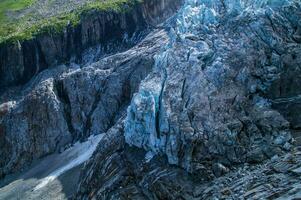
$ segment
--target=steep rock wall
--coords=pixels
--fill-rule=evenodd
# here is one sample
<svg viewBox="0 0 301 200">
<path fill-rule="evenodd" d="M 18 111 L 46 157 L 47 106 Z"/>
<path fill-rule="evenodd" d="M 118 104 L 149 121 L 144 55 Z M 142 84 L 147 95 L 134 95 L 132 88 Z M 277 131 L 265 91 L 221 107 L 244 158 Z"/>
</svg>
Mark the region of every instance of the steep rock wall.
<svg viewBox="0 0 301 200">
<path fill-rule="evenodd" d="M 82 58 L 82 53 L 89 48 L 98 45 L 104 53 L 111 52 L 115 50 L 121 49 L 127 46 L 132 46 L 135 39 L 139 38 L 139 33 L 146 29 L 150 25 L 155 25 L 173 13 L 181 4 L 181 0 L 151 0 L 138 3 L 130 9 L 125 6 L 129 11 L 124 12 L 104 11 L 92 11 L 81 16 L 80 24 L 74 27 L 70 26 L 66 27 L 62 33 L 58 34 L 49 33 L 39 35 L 33 39 L 14 43 L 2 44 L 0 47 L 0 93 L 5 87 L 23 84 L 29 80 L 36 74 L 45 69 L 65 62 L 69 62 L 72 58 L 79 63 Z"/>
<path fill-rule="evenodd" d="M 60 36 L 42 35 L 31 41 L 24 41 L 16 55 L 12 50 L 7 57 L 3 58 L 2 62 L 9 60 L 14 65 L 8 69 L 4 69 L 2 83 L 8 84 L 5 78 L 14 77 L 10 80 L 18 81 L 23 80 L 25 74 L 29 74 L 27 78 L 32 79 L 21 87 L 11 88 L 2 94 L 0 108 L 0 140 L 1 146 L 0 177 L 10 173 L 23 169 L 34 160 L 51 153 L 62 150 L 69 144 L 78 140 L 84 140 L 90 135 L 105 132 L 124 114 L 133 94 L 137 91 L 140 83 L 151 71 L 154 65 L 153 57 L 159 50 L 161 44 L 166 43 L 166 36 L 158 38 L 162 36 L 161 32 L 151 35 L 149 39 L 142 39 L 142 43 L 126 51 L 101 58 L 100 62 L 95 62 L 89 65 L 82 65 L 82 69 L 76 65 L 61 65 L 48 68 L 52 62 L 57 62 L 57 56 L 67 55 L 69 50 L 81 50 L 95 44 L 108 44 L 107 47 L 114 45 L 119 48 L 125 35 L 138 33 L 151 24 L 155 25 L 165 19 L 176 11 L 179 1 L 168 1 L 154 0 L 137 6 L 131 14 L 101 13 L 88 15 L 83 18 L 82 24 L 78 27 L 69 31 L 77 31 L 86 33 L 85 37 L 81 32 L 78 42 L 71 45 L 80 45 L 80 48 L 67 46 L 66 39 L 72 37 L 65 32 Z M 26 70 L 22 62 L 33 57 L 33 63 L 29 61 Z M 22 74 L 17 77 L 7 75 L 14 71 Z M 41 61 L 50 64 L 43 67 L 37 61 Z M 30 48 L 30 46 L 39 44 L 41 48 Z M 35 57 L 33 51 L 43 51 Z M 26 56 L 22 52 L 32 54 Z M 104 27 L 98 26 L 100 22 Z M 15 55 L 19 58 L 14 59 Z M 16 64 L 17 60 L 21 63 Z"/>
<path fill-rule="evenodd" d="M 261 175 L 255 176 L 252 183 L 244 180 L 253 180 L 239 172 L 235 175 L 244 177 L 241 182 L 231 176 L 221 177 L 231 171 L 236 173 L 239 166 L 249 166 L 260 165 L 266 160 L 279 160 L 280 155 L 293 149 L 294 140 L 291 135 L 291 128 L 298 117 L 299 106 L 292 101 L 290 105 L 290 97 L 296 97 L 300 95 L 299 83 L 301 60 L 297 58 L 301 51 L 300 40 L 300 2 L 292 0 L 260 0 L 256 1 L 236 0 L 221 1 L 217 0 L 186 0 L 183 7 L 171 22 L 166 24 L 168 28 L 169 42 L 155 58 L 155 66 L 152 72 L 141 82 L 138 93 L 134 94 L 125 118 L 109 131 L 83 171 L 76 199 L 229 199 L 260 198 L 267 199 L 281 196 L 287 191 L 290 177 L 283 172 L 288 172 L 290 167 L 281 164 Z M 216 184 L 210 187 L 210 180 L 223 180 L 229 183 L 234 183 L 234 187 L 220 189 L 228 184 Z M 271 185 L 270 175 L 275 172 L 284 174 Z M 295 109 L 295 115 L 281 115 L 289 104 L 291 110 Z M 287 163 L 295 163 L 294 156 L 289 155 Z M 275 104 L 283 99 L 282 109 Z M 296 175 L 292 182 L 297 182 Z M 270 183 L 263 186 L 263 182 Z M 279 186 L 279 180 L 283 180 Z M 221 197 L 219 192 L 224 193 Z"/>
</svg>

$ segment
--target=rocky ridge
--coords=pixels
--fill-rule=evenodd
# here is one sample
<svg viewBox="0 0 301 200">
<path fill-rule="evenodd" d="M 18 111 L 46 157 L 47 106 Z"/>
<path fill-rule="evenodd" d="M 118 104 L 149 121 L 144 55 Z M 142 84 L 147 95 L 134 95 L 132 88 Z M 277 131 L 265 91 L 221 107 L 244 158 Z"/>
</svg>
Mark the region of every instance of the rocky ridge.
<svg viewBox="0 0 301 200">
<path fill-rule="evenodd" d="M 104 54 L 111 53 L 126 49 L 134 45 L 139 38 L 143 37 L 143 33 L 150 25 L 152 26 L 169 16 L 177 9 L 182 0 L 152 0 L 150 1 L 130 1 L 124 4 L 123 8 L 124 12 L 111 10 L 105 11 L 92 10 L 82 15 L 79 24 L 75 26 L 69 24 L 63 31 L 58 33 L 54 31 L 39 34 L 34 39 L 21 41 L 4 43 L 0 45 L 0 94 L 7 87 L 22 85 L 28 82 L 34 76 L 45 69 L 65 63 L 74 62 L 79 63 L 87 63 L 87 59 L 84 55 L 93 53 L 98 59 Z"/>
<path fill-rule="evenodd" d="M 33 160 L 61 148 L 77 140 L 83 140 L 92 134 L 105 133 L 94 154 L 82 171 L 78 189 L 74 199 L 250 199 L 273 198 L 300 198 L 300 147 L 300 118 L 298 114 L 300 89 L 299 85 L 301 61 L 300 31 L 301 5 L 299 1 L 293 0 L 254 1 L 244 0 L 211 1 L 203 0 L 186 0 L 177 14 L 152 30 L 132 47 L 120 52 L 105 56 L 81 66 L 74 64 L 57 66 L 40 72 L 21 88 L 14 88 L 6 90 L 1 97 L 0 116 L 0 143 L 4 145 L 0 150 L 0 174 L 4 175 L 21 169 Z M 154 14 L 162 11 L 154 6 Z M 169 5 L 161 1 L 163 7 Z"/>
<path fill-rule="evenodd" d="M 299 176 L 291 177 L 289 171 L 300 166 L 298 158 L 293 166 L 284 166 L 286 171 L 278 176 L 277 171 L 269 176 L 263 172 L 267 166 L 262 163 L 267 159 L 275 158 L 293 149 L 294 139 L 291 134 L 299 126 L 298 121 L 300 117 L 296 114 L 300 89 L 296 84 L 299 80 L 301 63 L 300 56 L 300 1 L 222 1 L 186 0 L 183 7 L 176 16 L 165 24 L 169 37 L 169 42 L 155 58 L 155 68 L 140 84 L 139 92 L 134 95 L 125 117 L 119 123 L 110 129 L 83 172 L 80 185 L 76 199 L 214 199 L 222 197 L 222 193 L 214 190 L 220 181 L 214 177 L 220 177 L 245 164 L 260 164 L 258 170 L 249 170 L 250 176 L 240 172 L 234 173 L 234 177 L 228 183 L 229 188 L 235 181 L 242 182 L 251 180 L 258 175 L 262 176 L 261 180 L 251 182 L 248 187 L 237 187 L 237 191 L 229 190 L 227 199 L 256 199 L 282 196 L 291 189 L 299 191 L 298 187 L 293 185 L 299 181 Z M 277 163 L 270 162 L 269 166 L 275 164 L 284 165 L 286 161 L 281 160 Z M 283 183 L 276 185 L 280 177 L 284 177 Z M 270 178 L 274 180 L 268 185 Z M 213 184 L 213 189 L 207 185 Z M 199 184 L 202 189 L 197 190 Z M 250 191 L 250 186 L 255 191 Z M 298 157 L 298 153 L 292 155 Z"/>
<path fill-rule="evenodd" d="M 19 87 L 11 87 L 5 90 L 0 99 L 0 140 L 2 148 L 0 150 L 0 176 L 23 169 L 34 160 L 51 153 L 64 150 L 69 145 L 79 140 L 85 140 L 88 136 L 105 132 L 113 125 L 124 112 L 133 94 L 138 88 L 140 81 L 144 79 L 151 70 L 154 62 L 153 55 L 159 50 L 160 44 L 165 43 L 166 37 L 158 37 L 158 33 L 153 33 L 150 40 L 142 41 L 143 37 L 136 38 L 136 42 L 140 41 L 138 45 L 122 53 L 116 53 L 112 55 L 103 53 L 99 56 L 104 58 L 96 62 L 92 61 L 79 65 L 74 63 L 56 66 L 38 73 L 27 83 Z M 164 1 L 160 4 L 148 0 L 144 5 L 145 9 L 135 10 L 145 17 L 136 18 L 137 23 L 144 23 L 145 29 L 132 29 L 122 35 L 137 35 L 158 23 L 170 15 L 172 10 L 177 8 L 175 1 Z M 109 20 L 112 13 L 100 14 L 98 20 Z M 130 17 L 128 21 L 124 16 L 118 20 L 133 25 Z M 51 53 L 51 45 L 46 41 L 43 46 Z M 106 30 L 111 31 L 112 27 L 107 24 Z M 94 26 L 88 23 L 81 26 Z M 123 28 L 120 33 L 128 30 Z M 92 53 L 86 55 L 96 56 Z M 145 19 L 149 20 L 146 25 Z M 91 30 L 87 27 L 86 31 Z"/>
</svg>

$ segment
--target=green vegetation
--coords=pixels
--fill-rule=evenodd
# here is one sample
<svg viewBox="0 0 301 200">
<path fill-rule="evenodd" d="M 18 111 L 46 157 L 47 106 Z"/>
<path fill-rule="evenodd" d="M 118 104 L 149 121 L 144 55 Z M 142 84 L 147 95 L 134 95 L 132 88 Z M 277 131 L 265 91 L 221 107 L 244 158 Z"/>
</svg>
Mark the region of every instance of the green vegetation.
<svg viewBox="0 0 301 200">
<path fill-rule="evenodd" d="M 78 24 L 82 15 L 89 12 L 91 10 L 99 10 L 103 11 L 112 10 L 118 12 L 125 12 L 134 4 L 142 0 L 97 0 L 84 4 L 84 6 L 79 7 L 69 12 L 62 13 L 55 16 L 41 18 L 35 19 L 38 18 L 31 13 L 15 19 L 11 19 L 8 14 L 9 12 L 13 13 L 15 12 L 22 11 L 22 9 L 28 9 L 35 4 L 38 0 L 0 0 L 0 44 L 3 43 L 21 41 L 33 38 L 36 35 L 47 32 L 55 32 L 57 33 L 63 31 L 65 27 L 69 24 L 74 26 Z"/>
<path fill-rule="evenodd" d="M 0 22 L 2 22 L 6 21 L 5 13 L 8 11 L 15 11 L 23 9 L 33 4 L 34 2 L 34 0 L 1 0 L 0 3 Z"/>
</svg>

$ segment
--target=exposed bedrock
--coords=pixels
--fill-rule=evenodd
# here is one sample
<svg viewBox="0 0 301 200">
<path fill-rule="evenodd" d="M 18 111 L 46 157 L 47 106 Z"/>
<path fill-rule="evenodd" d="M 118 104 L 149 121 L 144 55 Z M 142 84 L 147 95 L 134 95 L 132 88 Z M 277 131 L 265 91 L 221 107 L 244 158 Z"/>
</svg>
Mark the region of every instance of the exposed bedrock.
<svg viewBox="0 0 301 200">
<path fill-rule="evenodd" d="M 218 178 L 213 178 L 215 176 L 209 168 L 203 168 L 198 175 L 193 175 L 177 167 L 168 165 L 165 157 L 157 156 L 149 162 L 145 156 L 146 152 L 142 148 L 129 147 L 125 142 L 123 135 L 124 126 L 119 124 L 109 130 L 102 141 L 101 145 L 98 146 L 97 151 L 86 166 L 82 174 L 80 187 L 74 199 L 125 199 L 190 199 L 274 199 L 289 199 L 300 198 L 300 166 L 301 158 L 300 150 L 291 154 L 289 153 L 284 156 L 274 157 L 271 161 L 264 162 L 260 165 L 251 165 L 245 164 L 244 166 L 235 168 L 229 172 L 223 169 L 226 167 L 219 165 L 214 170 L 224 175 Z"/>
<path fill-rule="evenodd" d="M 137 2 L 132 5 L 124 5 L 125 12 L 103 11 L 91 11 L 82 15 L 79 25 L 74 27 L 70 26 L 66 27 L 62 33 L 49 33 L 41 34 L 33 39 L 19 42 L 4 44 L 0 45 L 0 93 L 6 87 L 10 86 L 21 85 L 29 81 L 35 75 L 46 68 L 71 61 L 81 62 L 83 58 L 83 52 L 90 48 L 94 47 L 99 54 L 109 53 L 132 46 L 133 46 L 149 26 L 153 26 L 161 22 L 175 12 L 182 2 L 181 0 L 146 0 L 148 1 Z"/>
<path fill-rule="evenodd" d="M 33 160 L 47 154 L 52 153 L 57 146 L 64 146 L 71 138 L 67 125 L 64 119 L 63 105 L 58 99 L 54 91 L 53 79 L 48 79 L 38 86 L 20 102 L 9 102 L 1 105 L 0 110 L 8 113 L 1 117 L 0 126 L 2 144 L 0 152 L 1 158 L 1 168 L 0 172 L 2 176 L 8 172 L 15 172 Z"/>
<path fill-rule="evenodd" d="M 155 57 L 155 68 L 141 83 L 138 92 L 134 94 L 126 116 L 104 136 L 104 140 L 83 171 L 77 198 L 82 199 L 200 199 L 214 198 L 214 192 L 202 197 L 204 190 L 198 192 L 198 186 L 215 177 L 219 177 L 235 169 L 238 165 L 258 163 L 291 150 L 294 140 L 291 135 L 291 128 L 296 128 L 300 117 L 298 104 L 290 103 L 291 97 L 296 103 L 300 94 L 299 84 L 301 63 L 300 32 L 301 6 L 299 1 L 222 1 L 186 0 L 185 4 L 173 20 L 166 24 L 170 41 Z M 267 198 L 274 192 L 272 184 L 270 193 L 264 194 L 263 198 Z M 233 199 L 243 199 L 243 194 L 239 195 Z M 288 105 L 290 111 L 285 109 Z"/>
<path fill-rule="evenodd" d="M 246 178 L 246 185 L 240 185 L 241 190 L 232 194 L 230 188 L 223 194 L 214 191 L 222 188 L 217 178 L 233 172 L 234 178 L 225 176 L 227 180 L 221 181 L 224 186 L 244 182 L 241 177 L 246 175 L 235 171 L 238 167 L 264 163 L 268 159 L 268 166 L 278 163 L 275 169 L 267 172 L 259 168 L 254 176 L 260 175 L 260 183 L 272 183 L 263 189 L 259 188 L 262 198 L 270 198 L 276 195 L 281 195 L 288 191 L 290 183 L 298 184 L 298 178 L 291 179 L 289 170 L 283 170 L 282 166 L 289 164 L 289 169 L 298 173 L 299 154 L 295 151 L 292 159 L 282 155 L 291 151 L 295 142 L 291 132 L 300 130 L 300 120 L 299 109 L 301 53 L 300 33 L 301 5 L 299 1 L 289 0 L 270 0 L 262 1 L 234 0 L 230 1 L 186 0 L 184 5 L 176 15 L 162 25 L 163 30 L 153 30 L 142 40 L 128 50 L 105 57 L 94 63 L 80 66 L 59 66 L 45 70 L 33 78 L 21 88 L 7 90 L 0 98 L 0 128 L 1 160 L 0 171 L 2 175 L 21 169 L 33 160 L 44 155 L 61 149 L 76 140 L 83 139 L 92 134 L 106 133 L 82 172 L 76 198 L 77 199 L 221 199 L 222 194 L 227 199 L 242 199 L 253 195 L 248 189 L 257 187 L 251 175 Z M 168 1 L 157 3 L 148 0 L 145 7 L 152 8 L 142 19 L 148 19 L 154 24 L 158 23 L 156 16 Z M 274 171 L 283 174 L 273 176 Z M 211 183 L 217 187 L 209 187 Z M 270 176 L 272 180 L 264 178 Z"/>
<path fill-rule="evenodd" d="M 284 71 L 279 75 L 279 79 L 275 80 L 272 85 L 270 89 L 267 93 L 267 96 L 272 99 L 273 108 L 278 109 L 291 123 L 291 128 L 297 130 L 301 129 L 301 118 L 300 114 L 301 102 L 301 86 L 300 88 L 301 81 L 300 76 L 301 78 L 301 70 L 300 66 L 301 60 L 301 55 L 300 46 L 297 46 L 297 48 L 288 49 L 288 53 L 287 53 L 280 58 L 283 60 L 283 67 Z"/>
<path fill-rule="evenodd" d="M 127 51 L 103 58 L 99 61 L 81 68 L 77 66 L 66 66 L 62 65 L 42 72 L 35 77 L 27 84 L 23 87 L 5 93 L 2 97 L 3 102 L 0 107 L 0 141 L 2 145 L 0 150 L 1 160 L 0 171 L 2 175 L 22 169 L 34 160 L 57 150 L 62 150 L 67 145 L 79 140 L 83 140 L 92 134 L 99 134 L 107 131 L 120 117 L 124 115 L 132 97 L 134 92 L 137 92 L 140 83 L 151 71 L 154 65 L 154 54 L 160 50 L 160 45 L 167 43 L 167 37 L 165 31 L 161 30 L 157 30 L 147 36 L 141 43 Z"/>
<path fill-rule="evenodd" d="M 224 164 L 261 161 L 290 144 L 289 122 L 276 111 L 272 109 L 269 99 L 264 98 L 265 94 L 274 95 L 269 90 L 281 76 L 287 81 L 298 81 L 299 75 L 297 70 L 293 78 L 285 69 L 294 67 L 299 69 L 301 62 L 293 58 L 292 52 L 300 52 L 300 44 L 294 41 L 293 36 L 289 31 L 294 32 L 295 27 L 291 24 L 285 23 L 283 29 L 277 30 L 273 26 L 282 22 L 287 11 L 300 14 L 293 10 L 300 4 L 287 2 L 280 5 L 276 3 L 257 5 L 230 2 L 222 6 L 219 1 L 210 3 L 199 1 L 200 4 L 188 1 L 177 19 L 177 23 L 170 35 L 174 38 L 164 51 L 156 57 L 156 67 L 153 74 L 147 77 L 141 85 L 139 92 L 134 97 L 126 118 L 125 137 L 128 144 L 141 148 L 156 154 L 162 153 L 167 156 L 170 164 L 178 165 L 191 172 L 197 171 L 202 163 L 206 164 L 207 160 L 216 160 Z M 299 93 L 294 82 L 291 91 L 282 91 L 282 95 L 286 93 Z"/>
</svg>

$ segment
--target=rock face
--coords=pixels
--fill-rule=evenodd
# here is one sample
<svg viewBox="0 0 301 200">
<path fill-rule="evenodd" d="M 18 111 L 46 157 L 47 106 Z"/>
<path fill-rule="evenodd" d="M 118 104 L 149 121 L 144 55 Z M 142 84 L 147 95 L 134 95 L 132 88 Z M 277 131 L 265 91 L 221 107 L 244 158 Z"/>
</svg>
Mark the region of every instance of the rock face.
<svg viewBox="0 0 301 200">
<path fill-rule="evenodd" d="M 52 79 L 48 79 L 38 86 L 21 101 L 12 105 L 10 109 L 0 122 L 0 126 L 2 127 L 1 134 L 1 139 L 4 146 L 0 149 L 1 161 L 1 175 L 5 174 L 10 171 L 15 171 L 19 169 L 30 161 L 52 152 L 56 147 L 65 145 L 70 141 L 71 137 L 63 115 L 63 106 L 57 97 L 54 90 L 54 84 Z M 2 104 L 2 108 L 0 110 L 5 112 L 6 106 Z"/>
<path fill-rule="evenodd" d="M 185 4 L 176 16 L 164 24 L 170 40 L 155 57 L 155 65 L 152 71 L 141 83 L 138 92 L 134 94 L 126 115 L 107 132 L 105 138 L 83 171 L 76 199 L 203 199 L 226 198 L 239 199 L 246 198 L 255 199 L 277 197 L 285 194 L 287 190 L 295 190 L 288 185 L 299 182 L 299 177 L 292 178 L 286 171 L 281 175 L 269 175 L 264 172 L 264 166 L 256 171 L 249 171 L 252 175 L 239 178 L 246 174 L 236 173 L 233 179 L 227 180 L 229 187 L 237 182 L 251 181 L 256 175 L 263 176 L 259 183 L 266 187 L 270 179 L 276 180 L 283 176 L 285 182 L 280 186 L 270 185 L 270 190 L 263 190 L 252 184 L 239 187 L 242 191 L 235 191 L 236 196 L 232 196 L 232 188 L 218 194 L 207 183 L 218 187 L 219 181 L 214 182 L 214 177 L 223 176 L 241 165 L 258 164 L 292 149 L 294 140 L 291 135 L 291 130 L 299 127 L 298 103 L 300 92 L 298 84 L 300 75 L 301 59 L 300 31 L 301 7 L 300 2 L 291 0 L 283 1 L 222 1 L 186 0 Z M 255 190 L 250 192 L 249 186 L 255 188 L 262 193 L 254 195 Z M 301 163 L 297 158 L 296 165 L 283 168 L 294 169 Z M 279 160 L 277 165 L 283 165 L 287 162 Z M 199 185 L 206 185 L 211 192 Z M 277 180 L 271 183 L 277 185 Z M 273 160 L 269 165 L 274 165 Z"/>
<path fill-rule="evenodd" d="M 282 35 L 272 29 L 273 24 L 281 23 L 281 15 L 286 13 L 280 9 L 286 7 L 288 12 L 292 12 L 296 5 L 289 2 L 284 2 L 280 5 L 274 3 L 259 5 L 251 5 L 233 2 L 226 4 L 224 10 L 218 2 L 207 3 L 201 1 L 197 3 L 188 1 L 179 15 L 175 27 L 171 28 L 170 34 L 173 39 L 163 52 L 156 57 L 156 66 L 153 73 L 146 78 L 141 85 L 139 92 L 135 95 L 129 108 L 125 126 L 125 139 L 129 145 L 139 147 L 156 154 L 163 154 L 167 156 L 169 163 L 180 166 L 191 172 L 197 172 L 199 165 L 204 164 L 209 160 L 217 160 L 224 164 L 261 161 L 275 149 L 281 148 L 290 141 L 289 124 L 277 111 L 272 110 L 268 99 L 263 98 L 274 80 L 278 79 L 284 68 L 301 64 L 293 60 L 286 59 L 290 53 L 289 48 L 300 52 L 300 45 L 294 42 L 294 45 L 277 42 L 292 40 L 288 32 Z M 288 26 L 284 30 L 294 32 L 293 27 Z M 285 77 L 289 79 L 294 77 Z M 250 16 L 253 12 L 254 16 Z"/>
<path fill-rule="evenodd" d="M 85 166 L 85 170 L 82 174 L 81 184 L 75 199 L 183 199 L 287 199 L 301 198 L 300 189 L 300 149 L 295 149 L 292 153 L 288 153 L 282 156 L 275 156 L 271 160 L 264 162 L 259 165 L 251 165 L 247 163 L 241 166 L 233 167 L 230 173 L 218 178 L 214 178 L 215 176 L 209 168 L 203 168 L 201 172 L 197 177 L 188 173 L 176 167 L 169 166 L 165 158 L 157 156 L 149 163 L 145 157 L 145 151 L 137 148 L 131 148 L 125 144 L 122 126 L 118 125 L 109 130 L 106 137 L 98 147 L 97 152 L 87 165 Z M 205 178 L 211 176 L 210 180 Z"/>
<path fill-rule="evenodd" d="M 221 199 L 290 199 L 297 199 L 301 197 L 300 189 L 300 166 L 301 158 L 300 150 L 296 149 L 292 152 L 280 157 L 276 156 L 270 160 L 258 166 L 247 165 L 247 164 L 230 173 L 211 182 L 195 187 L 195 191 L 200 197 L 200 199 L 210 199 L 214 198 Z"/>
<path fill-rule="evenodd" d="M 168 19 L 165 23 L 149 32 L 143 40 L 134 40 L 138 43 L 121 52 L 104 56 L 98 61 L 79 66 L 75 64 L 58 66 L 45 70 L 37 75 L 22 87 L 7 89 L 1 97 L 0 116 L 0 143 L 4 148 L 0 149 L 1 160 L 0 171 L 2 175 L 21 169 L 33 160 L 92 134 L 105 133 L 96 151 L 83 170 L 75 199 L 239 199 L 248 198 L 252 199 L 269 198 L 297 194 L 299 177 L 300 149 L 294 147 L 295 141 L 291 133 L 297 134 L 300 127 L 299 105 L 301 65 L 300 25 L 301 13 L 301 5 L 299 1 L 289 0 L 267 0 L 263 1 L 235 0 L 185 0 L 185 3 L 175 16 Z M 149 11 L 139 10 L 143 24 L 146 18 L 154 25 L 168 16 L 161 12 L 165 7 L 173 10 L 173 1 L 161 1 L 145 1 L 144 5 Z M 117 38 L 111 44 L 121 49 L 120 43 Z M 98 41 L 93 35 L 86 40 Z M 258 182 L 263 188 L 256 184 L 255 176 L 259 176 Z M 284 182 L 278 184 L 280 178 Z"/>
<path fill-rule="evenodd" d="M 79 139 L 83 139 L 92 134 L 97 134 L 105 132 L 114 124 L 118 117 L 123 115 L 132 95 L 138 88 L 140 82 L 151 70 L 154 63 L 152 55 L 159 50 L 159 43 L 155 44 L 149 41 L 150 48 L 137 47 L 128 51 L 108 57 L 90 66 L 79 69 L 74 68 L 68 69 L 64 66 L 59 67 L 55 69 L 45 71 L 28 84 L 33 85 L 28 94 L 24 94 L 23 98 L 14 102 L 8 109 L 7 103 L 2 105 L 1 113 L 3 113 L 1 120 L 1 139 L 7 147 L 0 150 L 3 159 L 1 165 L 2 173 L 6 174 L 9 172 L 18 170 L 35 159 L 52 152 L 59 148 Z M 160 40 L 163 44 L 167 37 L 160 37 Z M 151 38 L 157 42 L 156 35 Z"/>
<path fill-rule="evenodd" d="M 107 131 L 120 117 L 124 115 L 134 93 L 138 91 L 139 84 L 151 71 L 154 65 L 154 56 L 160 49 L 160 45 L 167 43 L 167 37 L 161 30 L 148 35 L 148 40 L 136 40 L 141 42 L 129 50 L 109 56 L 105 56 L 97 62 L 86 65 L 78 65 L 73 63 L 69 65 L 60 65 L 43 71 L 32 78 L 28 83 L 18 87 L 7 88 L 0 97 L 0 141 L 1 145 L 0 154 L 1 158 L 0 165 L 0 176 L 21 170 L 36 159 L 56 151 L 60 151 L 70 144 L 78 140 L 84 140 L 92 134 L 99 134 Z M 133 35 L 141 33 L 143 24 L 145 30 L 165 19 L 179 6 L 178 1 L 149 1 L 134 8 L 137 15 L 126 14 L 118 19 L 122 20 L 122 35 L 126 34 Z M 113 18 L 118 16 L 114 13 L 102 13 L 96 18 L 102 22 L 108 20 L 114 24 Z M 114 28 L 106 24 L 103 34 L 112 36 L 112 40 L 120 40 L 119 36 L 107 34 Z M 51 53 L 51 47 L 48 42 L 43 41 L 45 52 Z M 96 43 L 103 36 L 99 35 L 94 40 L 91 35 L 83 37 Z M 120 26 L 120 21 L 115 22 L 116 27 Z M 10 59 L 15 54 L 10 54 L 6 59 Z M 90 18 L 91 22 L 98 23 L 98 21 Z M 88 23 L 80 26 L 94 26 Z M 10 81 L 0 80 L 10 85 Z M 133 24 L 132 17 L 137 21 Z M 86 32 L 90 27 L 83 28 Z M 127 29 L 130 24 L 133 29 Z M 51 60 L 51 55 L 46 58 Z M 106 42 L 112 42 L 107 38 Z M 117 41 L 114 45 L 120 45 Z M 32 63 L 31 67 L 37 67 Z M 126 15 L 131 18 L 127 20 Z M 57 59 L 54 54 L 53 59 Z"/>
<path fill-rule="evenodd" d="M 154 25 L 171 15 L 181 4 L 181 0 L 152 0 L 150 1 L 130 1 L 129 5 L 124 4 L 124 10 L 129 10 L 124 12 L 104 11 L 92 11 L 86 14 L 81 17 L 80 24 L 74 27 L 70 26 L 65 28 L 63 32 L 59 34 L 48 33 L 40 35 L 31 40 L 14 43 L 2 44 L 0 48 L 0 92 L 6 87 L 10 86 L 21 85 L 29 81 L 35 75 L 41 71 L 52 66 L 68 62 L 73 60 L 79 63 L 84 59 L 84 52 L 90 48 L 94 47 L 95 52 L 107 53 L 126 48 L 133 45 L 143 32 L 150 24 Z"/>
</svg>

